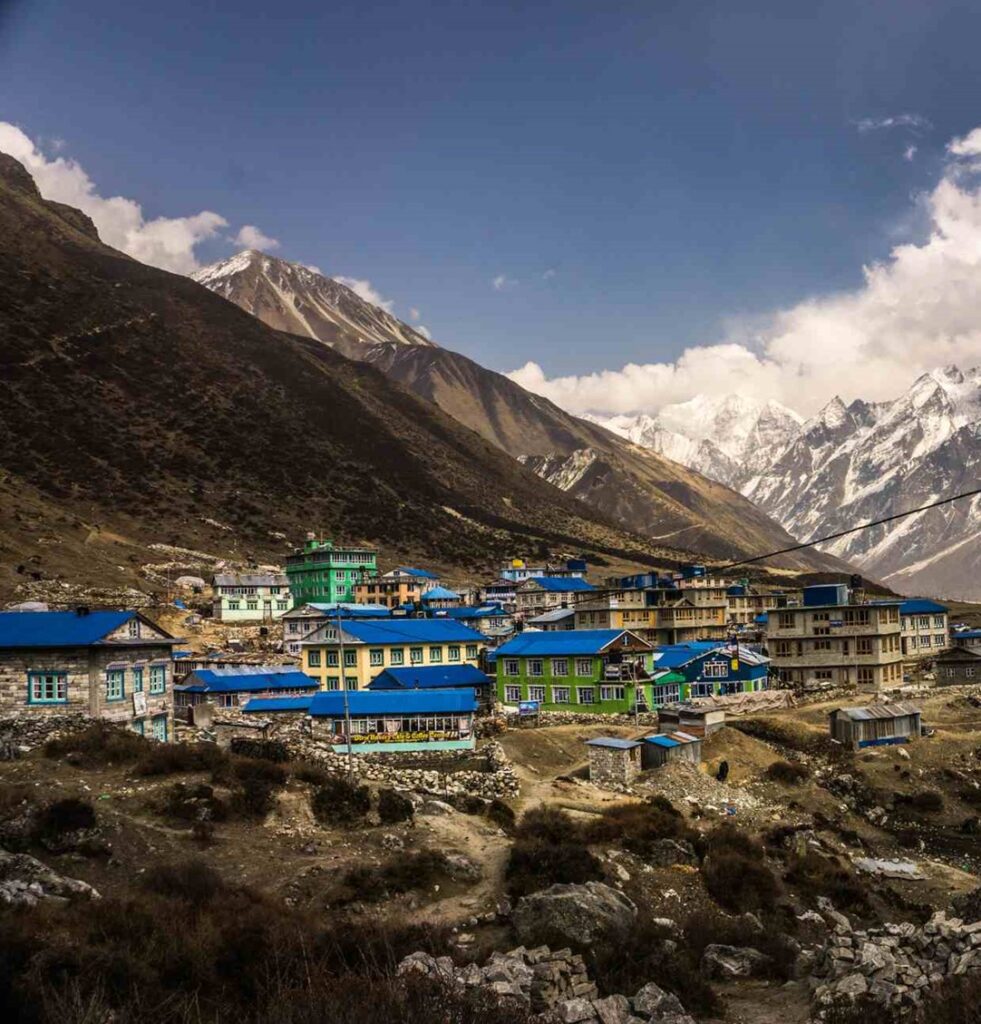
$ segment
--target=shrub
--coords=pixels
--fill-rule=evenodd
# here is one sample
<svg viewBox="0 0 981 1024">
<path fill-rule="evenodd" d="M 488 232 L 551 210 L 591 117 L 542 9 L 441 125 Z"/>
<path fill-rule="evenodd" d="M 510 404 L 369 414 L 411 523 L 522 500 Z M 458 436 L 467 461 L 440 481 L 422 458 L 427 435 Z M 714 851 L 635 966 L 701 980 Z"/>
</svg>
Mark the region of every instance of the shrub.
<svg viewBox="0 0 981 1024">
<path fill-rule="evenodd" d="M 158 895 L 200 906 L 206 905 L 228 895 L 231 890 L 218 872 L 204 861 L 197 859 L 191 859 L 162 865 L 142 875 L 142 885 Z"/>
<path fill-rule="evenodd" d="M 937 813 L 942 811 L 944 807 L 944 801 L 943 796 L 939 792 L 931 790 L 923 790 L 912 795 L 909 799 L 909 805 L 916 811 L 920 813 Z"/>
<path fill-rule="evenodd" d="M 430 889 L 446 875 L 447 861 L 445 855 L 436 851 L 424 850 L 406 854 L 381 866 L 358 866 L 345 875 L 342 883 L 344 892 L 340 902 L 350 902 L 354 900 L 372 902 L 413 890 Z"/>
<path fill-rule="evenodd" d="M 981 787 L 969 786 L 965 786 L 960 789 L 957 794 L 959 799 L 973 807 L 981 806 Z"/>
<path fill-rule="evenodd" d="M 513 834 L 516 821 L 516 815 L 513 809 L 505 802 L 499 798 L 494 798 L 490 803 L 487 809 L 487 818 L 508 834 Z"/>
<path fill-rule="evenodd" d="M 71 797 L 49 803 L 40 812 L 35 821 L 34 828 L 34 837 L 42 842 L 56 840 L 67 833 L 94 828 L 97 823 L 95 811 L 91 803 L 87 801 Z"/>
<path fill-rule="evenodd" d="M 745 833 L 730 826 L 720 826 L 708 836 L 707 853 L 702 869 L 703 880 L 707 890 L 719 905 L 735 912 L 752 911 L 772 905 L 780 890 L 778 881 L 766 865 L 761 847 Z"/>
<path fill-rule="evenodd" d="M 383 789 L 379 792 L 378 811 L 380 819 L 383 823 L 392 824 L 412 819 L 414 812 L 414 805 L 409 798 L 391 789 Z"/>
<path fill-rule="evenodd" d="M 866 888 L 855 875 L 836 858 L 825 857 L 817 852 L 809 850 L 802 856 L 792 858 L 784 879 L 803 894 L 813 897 L 823 896 L 829 898 L 837 907 L 857 910 L 869 907 Z"/>
<path fill-rule="evenodd" d="M 226 804 L 216 796 L 213 787 L 204 783 L 192 784 L 178 782 L 167 788 L 158 807 L 159 812 L 168 819 L 198 822 L 223 820 L 227 817 L 228 809 Z"/>
<path fill-rule="evenodd" d="M 782 760 L 772 763 L 767 769 L 765 774 L 768 779 L 786 785 L 796 785 L 807 779 L 810 773 L 806 766 L 798 762 Z"/>
<path fill-rule="evenodd" d="M 313 793 L 311 799 L 311 806 L 314 816 L 320 823 L 329 825 L 350 824 L 363 820 L 370 809 L 370 793 L 366 786 L 357 784 L 339 776 L 332 776 Z"/>
<path fill-rule="evenodd" d="M 680 813 L 662 796 L 657 796 L 645 803 L 620 805 L 604 811 L 600 818 L 589 823 L 584 830 L 587 841 L 598 843 L 619 841 L 625 849 L 641 857 L 649 857 L 656 842 L 666 839 L 696 840 L 698 835 L 689 828 Z"/>
<path fill-rule="evenodd" d="M 271 740 L 251 739 L 244 737 L 237 737 L 232 739 L 230 746 L 232 754 L 254 759 L 266 760 L 277 763 L 284 763 L 289 761 L 289 752 L 285 743 L 278 740 Z"/>
<path fill-rule="evenodd" d="M 702 910 L 691 914 L 685 921 L 683 927 L 685 944 L 697 964 L 700 960 L 707 946 L 711 944 L 720 944 L 752 948 L 769 957 L 771 962 L 767 974 L 774 979 L 786 980 L 792 977 L 797 954 L 797 947 L 781 930 L 779 921 L 773 917 L 766 918 L 762 930 L 750 920 L 740 917 L 731 917 L 714 910 Z"/>
<path fill-rule="evenodd" d="M 85 766 L 95 766 L 136 761 L 145 755 L 154 744 L 132 731 L 102 721 L 93 723 L 81 730 L 48 741 L 44 748 L 45 757 L 59 759 L 71 754 L 77 755 Z"/>
<path fill-rule="evenodd" d="M 294 779 L 319 787 L 327 784 L 331 776 L 326 770 L 318 766 L 304 762 L 292 765 L 292 772 Z"/>
<path fill-rule="evenodd" d="M 602 879 L 603 871 L 599 861 L 580 842 L 549 842 L 537 839 L 516 841 L 511 849 L 505 870 L 509 893 L 515 898 L 535 892 L 555 884 L 581 884 L 589 881 Z"/>
<path fill-rule="evenodd" d="M 162 743 L 150 745 L 138 762 L 135 769 L 138 775 L 151 776 L 206 771 L 217 771 L 227 762 L 228 756 L 222 749 L 211 743 L 202 742 L 189 744 L 179 743 Z"/>
<path fill-rule="evenodd" d="M 541 806 L 525 812 L 515 830 L 515 838 L 525 841 L 539 841 L 547 843 L 568 843 L 580 839 L 580 828 L 566 812 L 553 807 Z"/>
<path fill-rule="evenodd" d="M 0 820 L 14 816 L 30 803 L 34 795 L 33 789 L 24 784 L 8 783 L 0 783 Z"/>
</svg>

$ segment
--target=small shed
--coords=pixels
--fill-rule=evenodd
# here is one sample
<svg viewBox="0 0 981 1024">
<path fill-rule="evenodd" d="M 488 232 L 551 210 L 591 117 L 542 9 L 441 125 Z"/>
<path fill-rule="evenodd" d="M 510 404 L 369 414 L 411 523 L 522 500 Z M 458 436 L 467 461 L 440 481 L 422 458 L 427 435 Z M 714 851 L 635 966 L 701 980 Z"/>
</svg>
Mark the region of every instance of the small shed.
<svg viewBox="0 0 981 1024">
<path fill-rule="evenodd" d="M 661 707 L 658 712 L 658 733 L 671 733 L 679 730 L 699 738 L 706 738 L 725 725 L 725 709 L 708 706 L 702 707 L 694 705 L 678 703 Z"/>
<path fill-rule="evenodd" d="M 829 729 L 833 738 L 844 745 L 857 749 L 870 746 L 887 745 L 908 742 L 921 736 L 921 710 L 912 704 L 895 702 L 871 705 L 862 707 L 836 708 L 829 713 Z"/>
<path fill-rule="evenodd" d="M 642 765 L 644 770 L 660 767 L 672 760 L 687 760 L 697 765 L 701 760 L 702 738 L 683 731 L 674 731 L 646 737 L 643 742 Z"/>
<path fill-rule="evenodd" d="M 589 775 L 590 781 L 600 786 L 617 785 L 629 785 L 641 770 L 641 741 L 611 737 L 597 737 L 586 742 L 589 755 Z"/>
</svg>

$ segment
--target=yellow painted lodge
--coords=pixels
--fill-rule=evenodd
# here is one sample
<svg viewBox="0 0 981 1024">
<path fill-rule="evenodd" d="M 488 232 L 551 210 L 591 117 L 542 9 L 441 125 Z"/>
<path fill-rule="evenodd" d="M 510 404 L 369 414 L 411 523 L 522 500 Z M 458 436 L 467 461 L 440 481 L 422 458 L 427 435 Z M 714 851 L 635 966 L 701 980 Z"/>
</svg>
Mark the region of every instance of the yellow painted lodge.
<svg viewBox="0 0 981 1024">
<path fill-rule="evenodd" d="M 487 640 L 484 636 L 454 620 L 399 618 L 380 620 L 342 620 L 339 637 L 337 623 L 326 623 L 301 643 L 301 670 L 317 681 L 321 690 L 363 690 L 378 675 L 387 669 L 469 664 L 476 667 Z M 343 672 L 340 664 L 342 644 L 344 649 Z"/>
</svg>

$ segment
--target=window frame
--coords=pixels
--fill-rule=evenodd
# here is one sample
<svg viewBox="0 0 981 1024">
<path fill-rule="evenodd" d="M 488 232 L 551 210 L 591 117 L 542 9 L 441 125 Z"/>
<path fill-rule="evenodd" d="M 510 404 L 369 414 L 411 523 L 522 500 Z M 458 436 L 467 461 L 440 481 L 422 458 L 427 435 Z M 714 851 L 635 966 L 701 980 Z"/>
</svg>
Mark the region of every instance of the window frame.
<svg viewBox="0 0 981 1024">
<path fill-rule="evenodd" d="M 571 698 L 571 687 L 568 685 L 555 686 L 554 684 L 551 688 L 551 703 L 556 704 L 568 704 L 572 703 Z"/>
<path fill-rule="evenodd" d="M 504 698 L 505 702 L 521 702 L 521 686 L 517 684 L 511 684 L 504 687 Z"/>
<path fill-rule="evenodd" d="M 569 677 L 569 659 L 566 657 L 555 657 L 551 659 L 551 675 L 554 677 L 565 678 Z"/>
<path fill-rule="evenodd" d="M 167 677 L 166 666 L 160 665 L 150 665 L 150 672 L 148 693 L 151 695 L 161 695 L 166 693 Z"/>
<path fill-rule="evenodd" d="M 108 668 L 105 672 L 105 699 L 107 703 L 113 703 L 125 700 L 125 669 L 116 669 L 110 670 Z M 113 695 L 114 691 L 111 686 L 116 676 L 118 679 L 118 695 Z"/>
<path fill-rule="evenodd" d="M 61 670 L 30 670 L 27 674 L 27 704 L 32 705 L 59 705 L 68 703 L 68 672 Z M 34 685 L 35 681 L 49 676 L 54 682 L 54 690 L 56 697 L 48 698 L 42 696 L 34 697 Z M 64 696 L 57 696 L 63 688 Z"/>
</svg>

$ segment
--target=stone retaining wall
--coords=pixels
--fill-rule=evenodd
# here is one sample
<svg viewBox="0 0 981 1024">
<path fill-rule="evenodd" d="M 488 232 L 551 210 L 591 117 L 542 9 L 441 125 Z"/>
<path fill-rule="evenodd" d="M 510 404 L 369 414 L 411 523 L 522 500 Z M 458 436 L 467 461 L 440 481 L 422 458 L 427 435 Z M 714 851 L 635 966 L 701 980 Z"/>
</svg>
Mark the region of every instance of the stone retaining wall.
<svg viewBox="0 0 981 1024">
<path fill-rule="evenodd" d="M 82 730 L 97 720 L 81 712 L 69 712 L 65 713 L 51 713 L 41 716 L 30 713 L 0 717 L 0 760 L 8 760 L 42 746 L 49 740 Z"/>
</svg>

